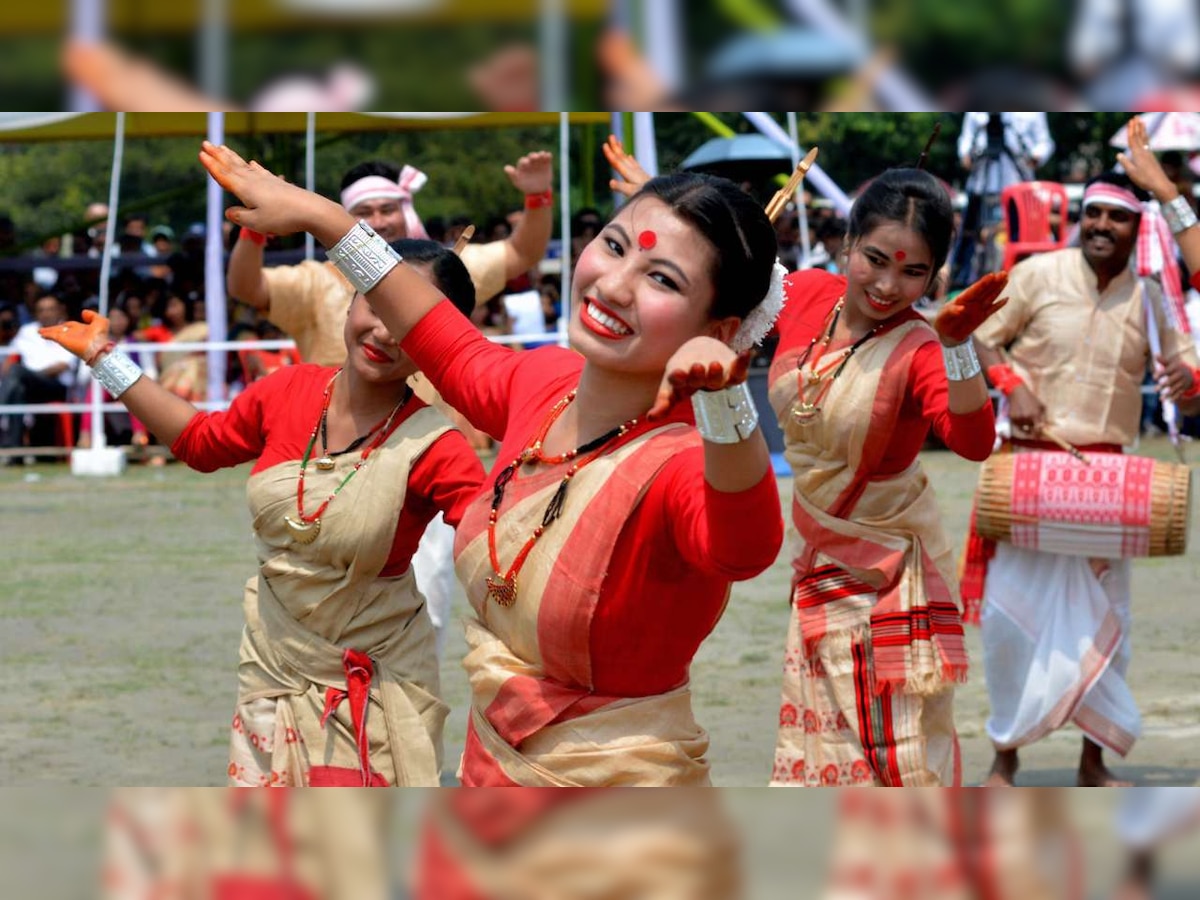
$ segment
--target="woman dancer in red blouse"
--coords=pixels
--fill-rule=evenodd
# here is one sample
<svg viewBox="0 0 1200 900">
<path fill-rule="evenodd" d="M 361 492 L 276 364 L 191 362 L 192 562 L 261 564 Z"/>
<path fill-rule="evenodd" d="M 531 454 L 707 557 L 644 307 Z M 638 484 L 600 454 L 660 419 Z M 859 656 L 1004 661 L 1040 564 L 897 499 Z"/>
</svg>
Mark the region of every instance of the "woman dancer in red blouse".
<svg viewBox="0 0 1200 900">
<path fill-rule="evenodd" d="M 479 490 L 484 471 L 462 435 L 439 413 L 415 397 L 405 381 L 417 368 L 360 295 L 350 305 L 344 331 L 348 359 L 342 369 L 303 364 L 282 369 L 248 386 L 224 413 L 205 413 L 151 380 L 108 342 L 107 320 L 88 311 L 80 322 L 44 330 L 43 336 L 63 344 L 90 364 L 97 379 L 192 467 L 204 472 L 256 460 L 247 488 L 260 573 L 246 584 L 237 709 L 234 716 L 228 777 L 232 785 L 438 785 L 441 766 L 441 731 L 447 708 L 440 700 L 433 631 L 409 565 L 426 525 L 440 510 L 455 525 Z M 428 241 L 401 241 L 420 285 L 445 292 L 464 311 L 473 307 L 475 289 L 455 254 Z"/>
<path fill-rule="evenodd" d="M 575 272 L 570 338 L 578 353 L 550 346 L 516 354 L 487 341 L 439 293 L 386 253 L 386 245 L 334 203 L 285 183 L 225 148 L 205 145 L 200 158 L 210 173 L 245 204 L 226 213 L 242 226 L 278 233 L 309 229 L 367 296 L 388 328 L 450 404 L 500 443 L 497 465 L 457 530 L 456 566 L 476 615 L 468 624 L 467 667 L 474 701 L 461 772 L 465 785 L 663 785 L 708 783 L 707 736 L 692 717 L 687 675 L 692 657 L 723 611 L 732 581 L 753 577 L 773 563 L 782 542 L 782 521 L 769 456 L 745 382 L 748 360 L 726 342 L 745 347 L 769 328 L 776 276 L 774 233 L 763 211 L 731 182 L 706 176 L 672 176 L 651 181 L 582 253 Z"/>
<path fill-rule="evenodd" d="M 953 229 L 950 198 L 936 178 L 918 169 L 893 169 L 876 178 L 854 204 L 849 221 L 845 277 L 814 270 L 791 274 L 786 283 L 787 306 L 778 324 L 780 342 L 770 372 L 771 400 L 785 435 L 786 454 L 794 472 L 793 519 L 802 543 L 794 560 L 793 609 L 784 664 L 783 695 L 772 783 L 783 785 L 948 785 L 960 781 L 957 744 L 952 715 L 953 685 L 965 677 L 967 661 L 954 587 L 951 547 L 942 530 L 936 499 L 916 457 L 931 428 L 951 450 L 971 460 L 985 460 L 994 444 L 993 411 L 968 336 L 999 305 L 1004 275 L 987 276 L 942 310 L 933 328 L 911 306 L 931 291 L 950 247 Z"/>
</svg>

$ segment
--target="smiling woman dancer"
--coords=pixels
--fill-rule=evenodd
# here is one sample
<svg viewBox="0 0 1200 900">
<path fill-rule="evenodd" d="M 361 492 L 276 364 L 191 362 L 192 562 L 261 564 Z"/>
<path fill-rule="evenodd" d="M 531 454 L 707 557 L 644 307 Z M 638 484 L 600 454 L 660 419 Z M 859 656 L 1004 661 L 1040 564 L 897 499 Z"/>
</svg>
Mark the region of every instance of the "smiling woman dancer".
<svg viewBox="0 0 1200 900">
<path fill-rule="evenodd" d="M 967 664 L 960 613 L 955 603 L 951 545 L 943 534 L 936 497 L 916 457 L 931 428 L 951 450 L 971 460 L 985 460 L 994 445 L 993 411 L 969 338 L 974 328 L 1004 303 L 996 299 L 1006 283 L 1003 275 L 988 275 L 941 310 L 934 329 L 911 306 L 932 291 L 954 234 L 950 198 L 933 175 L 913 168 L 889 170 L 874 180 L 851 208 L 845 276 L 812 270 L 789 275 L 778 349 L 770 371 L 770 397 L 785 435 L 786 455 L 794 473 L 793 520 L 802 541 L 796 559 L 773 785 L 946 785 L 959 782 L 958 750 L 952 715 L 953 685 L 965 677 Z"/>
<path fill-rule="evenodd" d="M 772 564 L 782 543 L 782 518 L 769 456 L 745 382 L 749 359 L 725 342 L 746 346 L 766 332 L 781 297 L 773 230 L 754 200 L 725 180 L 694 174 L 652 180 L 583 251 L 575 272 L 570 337 L 577 353 L 550 346 L 517 354 L 484 339 L 459 312 L 336 204 L 284 182 L 225 148 L 205 144 L 200 158 L 210 173 L 245 204 L 226 213 L 239 224 L 276 234 L 308 229 L 367 296 L 391 332 L 450 404 L 502 444 L 485 493 L 466 512 L 456 538 L 456 567 L 476 615 L 466 626 L 473 707 L 461 769 L 465 785 L 661 785 L 708 784 L 707 737 L 692 716 L 688 683 L 691 658 L 723 613 L 732 581 L 751 578 Z"/>
<path fill-rule="evenodd" d="M 442 726 L 447 710 L 440 700 L 433 632 L 409 564 L 425 526 L 440 511 L 454 524 L 480 490 L 483 468 L 463 437 L 441 414 L 413 396 L 405 381 L 417 368 L 360 295 L 351 302 L 343 331 L 348 359 L 341 368 L 306 365 L 286 367 L 250 385 L 224 413 L 204 413 L 150 379 L 108 341 L 107 319 L 85 310 L 84 320 L 42 331 L 88 362 L 99 382 L 191 467 L 205 472 L 256 460 L 247 488 L 260 573 L 246 585 L 237 710 L 234 716 L 228 777 L 232 785 L 437 785 L 440 779 Z M 464 311 L 474 307 L 474 290 L 465 268 L 454 254 L 429 241 L 403 241 L 396 244 L 413 262 L 414 278 L 431 291 L 434 283 Z"/>
</svg>

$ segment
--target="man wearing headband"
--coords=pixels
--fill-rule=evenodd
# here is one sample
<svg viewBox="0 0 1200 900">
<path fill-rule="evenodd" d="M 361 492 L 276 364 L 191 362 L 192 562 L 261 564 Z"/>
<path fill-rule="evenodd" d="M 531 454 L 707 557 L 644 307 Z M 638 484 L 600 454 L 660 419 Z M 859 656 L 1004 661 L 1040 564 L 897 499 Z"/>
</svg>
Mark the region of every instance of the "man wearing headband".
<svg viewBox="0 0 1200 900">
<path fill-rule="evenodd" d="M 1178 314 L 1166 270 L 1159 281 L 1138 278 L 1153 215 L 1142 206 L 1149 196 L 1121 173 L 1108 172 L 1094 178 L 1085 188 L 1080 225 L 1080 245 L 1027 258 L 1010 270 L 1007 305 L 975 332 L 978 355 L 992 385 L 1006 396 L 1014 449 L 1057 450 L 1051 437 L 1073 444 L 1089 456 L 1117 452 L 1137 442 L 1145 372 L 1150 365 L 1163 392 L 1187 413 L 1200 409 L 1196 351 L 1184 317 Z M 1140 714 L 1125 679 L 1130 657 L 1130 559 L 1092 559 L 1033 550 L 972 536 L 963 575 L 963 601 L 969 607 L 983 599 L 981 620 L 986 679 L 992 712 L 986 728 L 997 750 L 988 784 L 1012 784 L 1018 766 L 1017 749 L 1073 721 L 1084 733 L 1078 785 L 1111 785 L 1120 783 L 1104 764 L 1103 747 L 1126 756 L 1140 732 Z M 1151 353 L 1152 334 L 1160 340 L 1159 352 Z"/>
<path fill-rule="evenodd" d="M 295 340 L 303 361 L 337 366 L 346 358 L 342 330 L 353 290 L 329 262 L 305 261 L 296 265 L 263 268 L 265 236 L 243 229 L 230 257 L 227 275 L 228 295 L 254 307 Z M 544 151 L 524 155 L 516 164 L 504 167 L 511 184 L 525 194 L 525 216 L 507 240 L 488 244 L 468 244 L 460 255 L 476 287 L 477 301 L 487 300 L 501 291 L 507 281 L 534 267 L 544 256 L 553 226 L 552 155 Z M 428 239 L 413 203 L 413 195 L 427 183 L 425 174 L 410 166 L 399 167 L 383 161 L 368 161 L 353 168 L 343 177 L 340 200 L 349 213 L 363 220 L 388 242 L 403 238 Z"/>
</svg>

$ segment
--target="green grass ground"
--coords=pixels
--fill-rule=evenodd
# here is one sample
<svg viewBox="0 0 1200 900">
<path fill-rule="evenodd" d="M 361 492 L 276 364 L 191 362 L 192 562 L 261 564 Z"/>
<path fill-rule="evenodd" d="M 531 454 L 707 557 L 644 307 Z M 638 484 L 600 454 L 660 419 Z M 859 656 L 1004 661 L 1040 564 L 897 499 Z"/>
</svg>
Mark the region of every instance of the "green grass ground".
<svg viewBox="0 0 1200 900">
<path fill-rule="evenodd" d="M 220 785 L 224 779 L 228 730 L 234 699 L 242 585 L 255 567 L 243 487 L 248 467 L 202 476 L 176 463 L 163 468 L 134 466 L 118 479 L 76 479 L 60 464 L 0 469 L 0 555 L 4 572 L 0 621 L 0 785 Z M 735 586 L 727 613 L 694 661 L 693 682 L 697 719 L 710 732 L 713 781 L 724 786 L 762 786 L 769 776 L 775 731 L 790 568 L 787 554 L 755 581 Z M 1186 556 L 1138 561 L 1134 568 L 1134 654 L 1129 680 L 1144 714 L 1145 735 L 1117 770 L 1143 784 L 1200 783 L 1200 671 L 1195 652 L 1200 555 L 1193 549 Z M 981 780 L 991 759 L 984 729 L 987 707 L 977 630 L 967 630 L 975 669 L 955 701 L 968 783 Z M 943 451 L 924 455 L 952 536 L 964 536 L 977 467 Z M 1067 728 L 1024 752 L 1019 784 L 1073 785 L 1080 734 Z M 443 672 L 443 688 L 453 710 L 447 728 L 447 779 L 452 775 L 465 731 L 467 687 L 458 659 L 464 646 L 458 629 L 451 630 Z M 1166 458 L 1170 448 L 1162 441 L 1146 443 L 1141 452 Z M 786 508 L 791 482 L 780 480 Z M 460 596 L 455 613 L 466 612 Z"/>
</svg>

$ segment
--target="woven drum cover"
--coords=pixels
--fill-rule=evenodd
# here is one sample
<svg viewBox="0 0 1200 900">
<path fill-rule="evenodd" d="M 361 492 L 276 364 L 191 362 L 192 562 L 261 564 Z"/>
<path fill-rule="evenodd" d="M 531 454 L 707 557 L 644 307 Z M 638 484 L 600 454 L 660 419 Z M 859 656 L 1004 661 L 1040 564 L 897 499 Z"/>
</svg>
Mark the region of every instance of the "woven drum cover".
<svg viewBox="0 0 1200 900">
<path fill-rule="evenodd" d="M 1144 556 L 1180 555 L 1185 552 L 1190 519 L 1190 469 L 1185 465 L 1119 453 L 1091 453 L 1085 465 L 1064 452 L 1025 451 L 994 454 L 982 465 L 976 499 L 976 526 L 981 536 L 1030 549 L 1087 557 L 1116 558 Z"/>
</svg>

